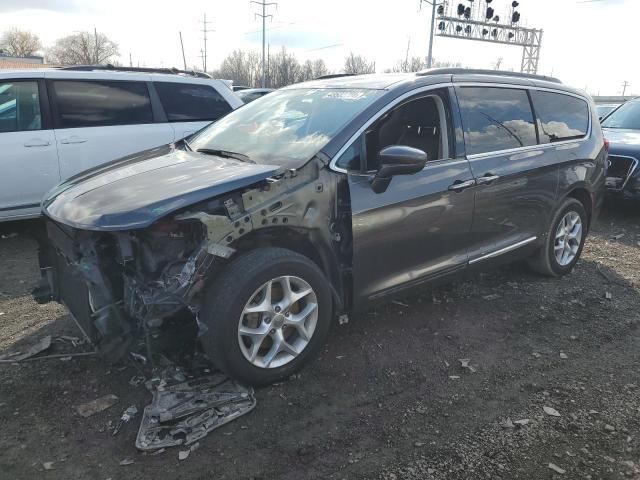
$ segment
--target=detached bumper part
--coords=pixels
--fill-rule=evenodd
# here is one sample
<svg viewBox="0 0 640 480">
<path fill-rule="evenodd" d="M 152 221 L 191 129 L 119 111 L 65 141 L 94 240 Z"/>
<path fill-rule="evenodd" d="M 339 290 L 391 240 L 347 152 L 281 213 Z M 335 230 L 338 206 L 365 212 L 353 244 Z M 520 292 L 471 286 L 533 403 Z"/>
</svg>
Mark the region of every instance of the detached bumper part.
<svg viewBox="0 0 640 480">
<path fill-rule="evenodd" d="M 239 384 L 222 374 L 215 374 L 210 376 L 197 378 L 168 386 L 159 385 L 154 392 L 152 403 L 145 408 L 135 446 L 140 450 L 152 450 L 179 445 L 190 445 L 204 437 L 211 431 L 251 411 L 257 405 L 252 389 Z"/>
</svg>

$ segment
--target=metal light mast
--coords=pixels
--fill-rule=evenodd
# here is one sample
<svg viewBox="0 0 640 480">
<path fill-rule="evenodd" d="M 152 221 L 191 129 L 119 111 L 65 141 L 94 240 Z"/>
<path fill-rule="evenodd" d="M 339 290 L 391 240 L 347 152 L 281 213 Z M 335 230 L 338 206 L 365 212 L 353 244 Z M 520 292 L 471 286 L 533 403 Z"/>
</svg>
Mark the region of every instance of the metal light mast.
<svg viewBox="0 0 640 480">
<path fill-rule="evenodd" d="M 501 44 L 521 46 L 523 50 L 521 65 L 521 72 L 537 74 L 538 68 L 543 30 L 531 28 L 520 27 L 520 14 L 516 9 L 519 5 L 519 1 L 512 1 L 509 22 L 501 22 L 500 16 L 495 14 L 494 8 L 490 6 L 493 0 L 482 0 L 476 4 L 471 0 L 466 0 L 467 3 L 458 3 L 455 9 L 452 4 L 448 8 L 444 6 L 437 10 L 438 15 L 437 36 Z"/>
<path fill-rule="evenodd" d="M 257 17 L 261 17 L 262 21 L 262 78 L 261 85 L 264 89 L 266 85 L 266 72 L 265 68 L 266 64 L 265 47 L 266 41 L 266 37 L 265 33 L 266 29 L 266 18 L 269 17 L 272 19 L 274 16 L 266 13 L 266 8 L 270 6 L 277 6 L 277 2 L 271 2 L 269 3 L 264 0 L 259 1 L 253 0 L 250 3 L 256 4 L 262 7 L 262 13 L 255 13 L 254 15 Z"/>
</svg>

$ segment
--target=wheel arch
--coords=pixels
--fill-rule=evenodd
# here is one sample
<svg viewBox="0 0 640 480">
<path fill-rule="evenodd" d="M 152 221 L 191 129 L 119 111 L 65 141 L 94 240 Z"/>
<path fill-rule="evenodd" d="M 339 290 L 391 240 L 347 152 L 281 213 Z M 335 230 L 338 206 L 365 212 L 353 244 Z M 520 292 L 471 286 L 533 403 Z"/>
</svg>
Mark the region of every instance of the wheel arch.
<svg viewBox="0 0 640 480">
<path fill-rule="evenodd" d="M 339 267 L 339 263 L 332 248 L 318 234 L 314 235 L 313 231 L 291 227 L 272 227 L 253 231 L 240 239 L 234 246 L 237 250 L 236 256 L 258 248 L 267 247 L 280 247 L 296 252 L 308 258 L 318 266 L 325 276 L 327 280 L 334 299 L 336 310 L 342 311 L 344 307 L 344 289 Z"/>
<path fill-rule="evenodd" d="M 567 198 L 573 198 L 579 201 L 584 207 L 587 213 L 588 217 L 588 227 L 590 227 L 593 213 L 593 201 L 592 196 L 588 189 L 582 186 L 580 187 L 576 187 L 569 191 L 563 200 Z"/>
</svg>

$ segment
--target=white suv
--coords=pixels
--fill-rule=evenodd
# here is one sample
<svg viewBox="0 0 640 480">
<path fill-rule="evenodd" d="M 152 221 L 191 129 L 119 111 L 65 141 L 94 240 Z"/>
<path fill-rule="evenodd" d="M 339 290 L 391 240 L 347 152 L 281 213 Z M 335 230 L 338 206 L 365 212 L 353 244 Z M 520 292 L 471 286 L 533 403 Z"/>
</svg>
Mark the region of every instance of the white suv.
<svg viewBox="0 0 640 480">
<path fill-rule="evenodd" d="M 127 155 L 182 139 L 244 104 L 225 82 L 200 74 L 167 70 L 99 68 L 93 67 L 69 67 L 49 70 L 9 70 L 0 72 L 0 221 L 39 216 L 42 196 L 58 183 L 82 171 Z"/>
</svg>

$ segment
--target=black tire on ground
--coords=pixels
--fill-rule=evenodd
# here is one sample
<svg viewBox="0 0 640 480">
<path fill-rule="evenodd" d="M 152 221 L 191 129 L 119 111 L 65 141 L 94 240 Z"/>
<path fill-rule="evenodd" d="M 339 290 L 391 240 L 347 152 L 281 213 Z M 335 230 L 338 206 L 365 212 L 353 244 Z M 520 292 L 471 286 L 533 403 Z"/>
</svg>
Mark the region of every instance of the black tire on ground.
<svg viewBox="0 0 640 480">
<path fill-rule="evenodd" d="M 573 269 L 581 254 L 585 241 L 589 226 L 587 213 L 583 204 L 575 198 L 567 198 L 561 205 L 555 213 L 553 217 L 543 245 L 528 261 L 530 267 L 536 272 L 546 276 L 557 277 L 568 274 Z M 560 222 L 569 211 L 577 213 L 580 217 L 582 224 L 582 236 L 580 244 L 575 257 L 570 263 L 564 266 L 557 261 L 554 250 L 556 231 Z"/>
<path fill-rule="evenodd" d="M 200 317 L 209 329 L 201 339 L 204 350 L 217 367 L 233 378 L 250 385 L 261 386 L 284 380 L 299 370 L 310 360 L 325 341 L 331 324 L 333 304 L 330 288 L 324 275 L 314 262 L 302 255 L 286 249 L 269 247 L 253 250 L 235 259 L 227 265 L 218 277 L 206 287 Z M 262 368 L 254 365 L 247 360 L 240 349 L 238 337 L 238 328 L 241 315 L 245 306 L 255 291 L 268 281 L 286 275 L 299 277 L 308 283 L 316 294 L 318 307 L 318 317 L 316 327 L 307 345 L 301 353 L 287 364 L 274 368 Z"/>
</svg>

